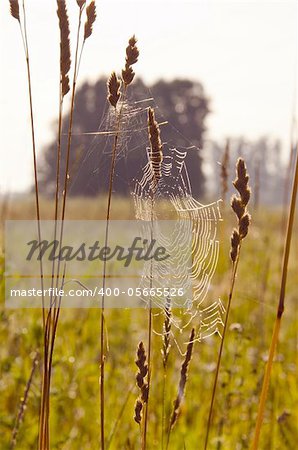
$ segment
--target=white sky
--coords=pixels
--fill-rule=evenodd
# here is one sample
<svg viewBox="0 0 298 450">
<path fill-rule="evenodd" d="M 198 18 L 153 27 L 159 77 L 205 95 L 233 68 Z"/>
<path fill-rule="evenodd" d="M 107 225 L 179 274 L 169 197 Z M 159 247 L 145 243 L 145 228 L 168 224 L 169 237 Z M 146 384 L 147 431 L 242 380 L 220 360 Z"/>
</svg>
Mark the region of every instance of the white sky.
<svg viewBox="0 0 298 450">
<path fill-rule="evenodd" d="M 280 138 L 286 153 L 289 142 L 289 132 L 293 107 L 297 57 L 297 2 L 293 0 L 270 1 L 264 0 L 253 1 L 171 0 L 130 1 L 122 0 L 97 0 L 98 16 L 93 35 L 87 42 L 80 72 L 80 83 L 87 79 L 94 80 L 100 76 L 122 68 L 128 38 L 135 32 L 138 39 L 140 58 L 135 68 L 136 73 L 149 82 L 162 78 L 187 77 L 202 82 L 211 101 L 212 113 L 208 120 L 208 138 L 221 139 L 227 136 L 244 136 L 251 140 L 263 135 Z M 9 16 L 9 0 L 0 0 L 0 52 L 1 59 L 0 82 L 1 166 L 0 175 L 0 190 L 21 190 L 28 187 L 32 181 L 32 164 L 27 89 L 24 60 L 17 21 Z M 52 138 L 52 125 L 57 113 L 59 52 L 59 37 L 55 0 L 27 0 L 28 25 L 31 54 L 38 151 Z M 68 0 L 73 39 L 77 18 L 78 8 L 75 0 Z"/>
</svg>

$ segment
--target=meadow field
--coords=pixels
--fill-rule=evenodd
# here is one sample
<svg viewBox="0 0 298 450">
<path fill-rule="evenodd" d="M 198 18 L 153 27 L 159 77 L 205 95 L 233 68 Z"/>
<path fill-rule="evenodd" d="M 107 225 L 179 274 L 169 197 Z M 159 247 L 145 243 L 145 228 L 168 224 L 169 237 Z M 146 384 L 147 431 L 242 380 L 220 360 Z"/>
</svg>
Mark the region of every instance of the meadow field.
<svg viewBox="0 0 298 450">
<path fill-rule="evenodd" d="M 83 0 L 42 2 L 6 1 L 7 22 L 6 85 L 10 96 L 5 103 L 4 171 L 0 202 L 0 413 L 0 450 L 296 450 L 298 433 L 297 213 L 298 174 L 296 106 L 286 75 L 293 72 L 292 44 L 294 8 L 264 9 L 254 2 L 221 8 L 220 2 L 186 2 L 178 8 L 140 6 L 141 2 Z M 128 284 L 137 279 L 135 289 L 120 292 L 127 296 L 118 303 L 116 292 L 110 289 L 114 280 Z M 205 84 L 214 88 L 214 103 L 195 73 L 202 60 L 208 71 L 202 71 Z M 49 294 L 38 294 L 35 300 L 25 287 L 50 287 Z M 48 245 L 50 236 L 56 250 L 38 257 L 34 250 Z M 266 37 L 267 17 L 271 18 L 271 39 L 260 49 Z M 82 292 L 96 293 L 89 303 L 80 302 Z M 64 295 L 74 285 L 81 287 L 73 299 Z M 95 237 L 95 247 L 86 256 L 85 247 Z M 202 41 L 196 33 L 208 18 Z M 288 47 L 287 63 L 276 64 Z M 150 33 L 142 23 L 141 16 L 148 20 Z M 100 251 L 96 258 L 92 252 L 100 243 Z M 268 61 L 274 47 L 272 70 Z M 133 248 L 130 260 L 122 256 Z M 29 257 L 28 244 L 36 247 Z M 168 67 L 171 58 L 177 67 Z M 140 43 L 134 32 L 141 33 Z M 280 47 L 277 54 L 277 31 Z"/>
<path fill-rule="evenodd" d="M 250 233 L 243 245 L 220 371 L 209 443 L 209 449 L 246 449 L 250 447 L 255 424 L 260 392 L 277 306 L 281 272 L 282 237 L 280 230 L 281 211 L 264 209 L 253 213 Z M 99 449 L 99 362 L 100 310 L 71 310 L 61 309 L 54 354 L 51 393 L 51 449 Z M 33 366 L 35 368 L 30 385 L 22 420 L 19 425 L 15 449 L 36 449 L 40 402 L 42 330 L 41 310 L 9 310 L 4 307 L 4 281 L 2 275 L 1 288 L 1 449 L 11 449 L 12 434 Z M 106 309 L 109 346 L 105 368 L 107 449 L 140 449 L 139 427 L 134 420 L 134 406 L 138 393 L 135 378 L 137 368 L 135 362 L 138 343 L 147 340 L 147 311 L 143 309 L 111 310 Z M 268 450 L 295 449 L 297 440 L 297 404 L 298 400 L 297 377 L 297 260 L 293 251 L 290 258 L 285 310 L 278 349 L 275 359 L 261 437 L 260 449 Z M 170 449 L 203 449 L 212 387 L 220 339 L 217 334 L 200 342 L 195 342 L 189 369 L 185 395 L 178 420 L 171 434 Z M 148 449 L 160 449 L 162 440 L 163 366 L 161 350 L 163 345 L 162 336 L 153 335 L 151 390 L 149 406 Z M 220 259 L 207 298 L 210 302 L 219 296 L 226 305 L 231 273 L 231 265 L 229 257 L 231 231 L 235 224 L 234 214 L 227 206 L 220 227 Z M 191 326 L 182 331 L 173 330 L 168 361 L 165 395 L 166 420 L 168 421 L 177 392 L 183 358 L 174 341 L 174 337 L 184 353 Z M 100 198 L 91 200 L 69 200 L 68 216 L 72 219 L 103 219 L 104 210 L 100 206 L 107 199 Z M 34 219 L 34 199 L 29 197 L 25 200 L 11 202 L 5 218 Z M 111 218 L 132 218 L 132 208 L 128 200 L 114 198 Z M 157 329 L 164 317 L 159 315 L 153 318 Z M 50 200 L 42 203 L 48 213 L 50 218 Z M 297 232 L 292 247 L 297 248 Z M 3 275 L 4 258 L 2 255 L 1 270 Z"/>
</svg>

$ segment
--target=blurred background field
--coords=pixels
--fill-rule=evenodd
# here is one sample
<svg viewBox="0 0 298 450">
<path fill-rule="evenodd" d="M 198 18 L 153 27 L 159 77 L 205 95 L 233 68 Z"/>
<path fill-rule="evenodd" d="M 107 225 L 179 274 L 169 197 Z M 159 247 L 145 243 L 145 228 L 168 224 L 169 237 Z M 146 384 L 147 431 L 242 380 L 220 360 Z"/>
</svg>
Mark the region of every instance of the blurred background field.
<svg viewBox="0 0 298 450">
<path fill-rule="evenodd" d="M 244 242 L 221 371 L 210 443 L 210 449 L 248 449 L 252 437 L 261 383 L 277 305 L 277 296 L 280 280 L 280 259 L 282 239 L 280 232 L 281 210 L 263 209 L 254 214 L 250 235 Z M 53 379 L 51 391 L 52 449 L 98 449 L 99 413 L 98 367 L 99 351 L 99 310 L 61 310 L 53 366 Z M 110 449 L 139 449 L 138 425 L 133 420 L 134 403 L 138 393 L 135 384 L 135 354 L 138 342 L 147 336 L 147 315 L 144 309 L 132 310 L 107 310 L 106 318 L 109 330 L 109 349 L 106 367 L 106 410 L 107 436 L 111 436 Z M 276 357 L 263 430 L 261 448 L 270 450 L 294 449 L 297 441 L 297 307 L 297 260 L 293 251 L 289 268 L 285 315 L 283 320 L 280 343 Z M 4 283 L 2 278 L 1 287 L 1 385 L 1 448 L 9 450 L 12 431 L 21 399 L 31 372 L 33 361 L 42 343 L 42 323 L 40 310 L 8 310 L 4 308 Z M 195 345 L 182 412 L 171 438 L 171 448 L 178 450 L 202 448 L 219 340 L 219 336 L 213 336 Z M 227 206 L 220 227 L 220 261 L 208 295 L 209 302 L 220 297 L 225 305 L 230 279 L 229 238 L 235 219 Z M 160 449 L 161 435 L 162 358 L 161 353 L 162 341 L 160 336 L 154 335 L 152 390 L 150 406 L 150 448 Z M 40 365 L 38 365 L 33 377 L 23 423 L 20 428 L 16 449 L 33 449 L 36 445 L 40 392 Z M 69 200 L 69 217 L 86 219 L 103 218 L 103 197 L 90 200 Z M 173 342 L 170 354 L 166 401 L 168 415 L 177 391 L 182 356 Z M 25 203 L 11 202 L 7 211 L 7 218 L 34 218 L 34 201 L 29 196 Z M 113 218 L 133 217 L 130 202 L 116 197 L 113 202 Z M 187 327 L 182 333 L 175 331 L 177 341 L 184 352 L 191 327 Z M 157 316 L 154 320 L 157 328 L 163 317 Z M 49 212 L 50 203 L 43 202 L 45 211 Z M 296 232 L 293 247 L 298 244 Z"/>
</svg>

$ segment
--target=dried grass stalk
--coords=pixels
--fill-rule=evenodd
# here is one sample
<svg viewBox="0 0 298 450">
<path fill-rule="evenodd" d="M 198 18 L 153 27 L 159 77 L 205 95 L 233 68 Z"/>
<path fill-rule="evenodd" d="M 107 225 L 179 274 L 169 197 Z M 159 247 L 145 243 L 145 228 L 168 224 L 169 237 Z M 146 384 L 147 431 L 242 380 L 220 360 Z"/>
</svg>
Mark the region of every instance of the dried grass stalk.
<svg viewBox="0 0 298 450">
<path fill-rule="evenodd" d="M 121 94 L 120 95 L 120 90 L 121 82 L 117 77 L 116 73 L 112 72 L 108 81 L 108 100 L 113 107 L 116 108 L 119 99 Z"/>
<path fill-rule="evenodd" d="M 88 6 L 86 10 L 87 18 L 85 25 L 84 34 L 84 41 L 91 36 L 91 35 L 93 31 L 93 25 L 96 19 L 96 5 L 94 0 L 88 5 Z"/>
<path fill-rule="evenodd" d="M 236 178 L 233 183 L 234 187 L 238 190 L 239 194 L 232 197 L 231 202 L 231 206 L 236 215 L 238 219 L 238 229 L 234 229 L 231 238 L 231 247 L 230 256 L 233 263 L 235 263 L 239 254 L 240 245 L 242 240 L 247 236 L 249 226 L 251 219 L 249 214 L 247 210 L 247 206 L 250 199 L 251 193 L 249 185 L 248 186 L 249 178 L 244 160 L 239 158 L 237 162 L 236 169 L 237 174 Z"/>
<path fill-rule="evenodd" d="M 69 37 L 70 35 L 69 22 L 66 4 L 65 0 L 57 0 L 57 13 L 59 21 L 60 35 L 60 65 L 61 87 L 61 92 L 63 97 L 69 92 L 70 88 L 68 75 L 71 65 L 70 41 Z"/>
<path fill-rule="evenodd" d="M 11 16 L 20 22 L 19 4 L 18 0 L 9 0 L 10 4 L 10 10 Z"/>
<path fill-rule="evenodd" d="M 238 229 L 235 228 L 232 233 L 231 240 L 230 256 L 233 264 L 231 282 L 225 319 L 222 337 L 218 354 L 214 380 L 213 384 L 210 404 L 206 432 L 204 447 L 204 450 L 206 450 L 208 446 L 208 439 L 212 421 L 212 417 L 215 398 L 223 350 L 231 305 L 237 273 L 241 246 L 242 241 L 247 235 L 251 219 L 247 210 L 247 206 L 250 199 L 251 191 L 249 185 L 249 177 L 244 160 L 239 158 L 236 165 L 236 178 L 233 183 L 239 194 L 231 198 L 231 206 L 238 219 Z"/>
<path fill-rule="evenodd" d="M 129 40 L 129 44 L 126 49 L 126 60 L 125 67 L 122 71 L 122 77 L 123 81 L 126 86 L 130 84 L 133 81 L 135 74 L 132 68 L 132 64 L 133 66 L 138 60 L 139 55 L 139 51 L 136 45 L 137 41 L 134 35 Z"/>
<path fill-rule="evenodd" d="M 163 154 L 162 150 L 163 150 L 162 144 L 160 136 L 160 131 L 159 126 L 155 118 L 155 114 L 153 109 L 149 107 L 148 112 L 148 124 L 149 138 L 151 150 L 150 155 L 150 160 L 152 167 L 154 179 L 155 186 L 157 185 L 161 177 L 161 167 L 163 159 Z"/>
<path fill-rule="evenodd" d="M 159 128 L 154 116 L 154 111 L 150 108 L 148 112 L 148 129 L 151 148 L 150 158 L 153 170 L 153 179 L 154 183 L 151 190 L 151 226 L 153 226 L 154 201 L 156 186 L 161 174 L 161 162 L 159 167 L 157 160 L 158 159 L 156 153 L 159 152 L 159 157 L 162 161 L 162 149 Z M 149 301 L 148 318 L 148 397 L 149 397 L 151 374 L 151 362 L 152 340 L 153 321 L 152 306 L 152 299 L 150 295 Z M 146 445 L 148 422 L 148 404 L 145 409 L 143 441 L 142 450 L 146 450 Z M 150 273 L 150 290 L 153 286 L 152 267 L 152 262 L 151 260 Z M 151 241 L 153 238 L 153 231 L 151 231 Z"/>
<path fill-rule="evenodd" d="M 119 139 L 121 131 L 123 113 L 124 111 L 124 102 L 121 102 L 120 108 L 116 112 L 115 133 L 114 138 L 109 176 L 108 203 L 107 201 L 106 221 L 105 246 L 108 246 L 109 236 L 109 229 L 111 205 L 116 162 Z M 105 321 L 105 295 L 103 295 L 101 302 L 100 338 L 100 412 L 101 434 L 101 449 L 104 450 L 105 444 L 105 440 L 104 436 L 105 432 L 104 428 L 105 408 L 105 388 L 104 383 L 105 363 L 104 332 L 106 326 Z M 112 106 L 116 107 L 118 101 L 120 97 L 120 84 L 115 74 L 112 74 L 108 82 L 108 100 Z M 105 290 L 107 265 L 105 260 L 103 268 L 103 291 Z M 140 411 L 138 405 L 136 405 L 136 419 L 139 420 Z M 127 85 L 124 85 L 123 97 L 125 97 Z M 149 346 L 148 361 L 150 361 L 150 348 Z M 147 398 L 149 394 L 149 387 L 148 389 Z"/>
</svg>

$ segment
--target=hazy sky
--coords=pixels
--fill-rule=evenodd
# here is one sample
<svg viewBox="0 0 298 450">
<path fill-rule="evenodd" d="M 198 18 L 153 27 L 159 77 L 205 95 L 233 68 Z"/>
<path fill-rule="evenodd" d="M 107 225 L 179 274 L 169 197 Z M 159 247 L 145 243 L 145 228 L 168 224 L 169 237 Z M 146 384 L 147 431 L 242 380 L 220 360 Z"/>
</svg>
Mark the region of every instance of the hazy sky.
<svg viewBox="0 0 298 450">
<path fill-rule="evenodd" d="M 208 120 L 208 138 L 221 139 L 227 136 L 244 136 L 252 139 L 264 135 L 280 138 L 286 151 L 289 141 L 289 131 L 293 107 L 297 57 L 297 2 L 288 0 L 273 1 L 261 0 L 256 1 L 168 0 L 149 1 L 97 0 L 98 19 L 94 28 L 94 34 L 87 42 L 80 73 L 80 83 L 87 79 L 94 80 L 100 76 L 122 68 L 127 40 L 135 32 L 140 50 L 140 58 L 135 70 L 148 82 L 161 78 L 188 77 L 202 82 L 211 101 L 212 113 Z M 32 163 L 27 91 L 24 58 L 17 21 L 9 16 L 9 0 L 0 0 L 1 66 L 0 76 L 1 86 L 0 96 L 1 154 L 0 189 L 20 190 L 29 186 L 32 180 Z M 56 0 L 27 0 L 29 38 L 31 54 L 38 151 L 52 138 L 52 125 L 57 113 L 59 52 L 59 36 L 56 12 Z M 73 36 L 77 20 L 78 8 L 75 0 L 68 0 Z"/>
</svg>

